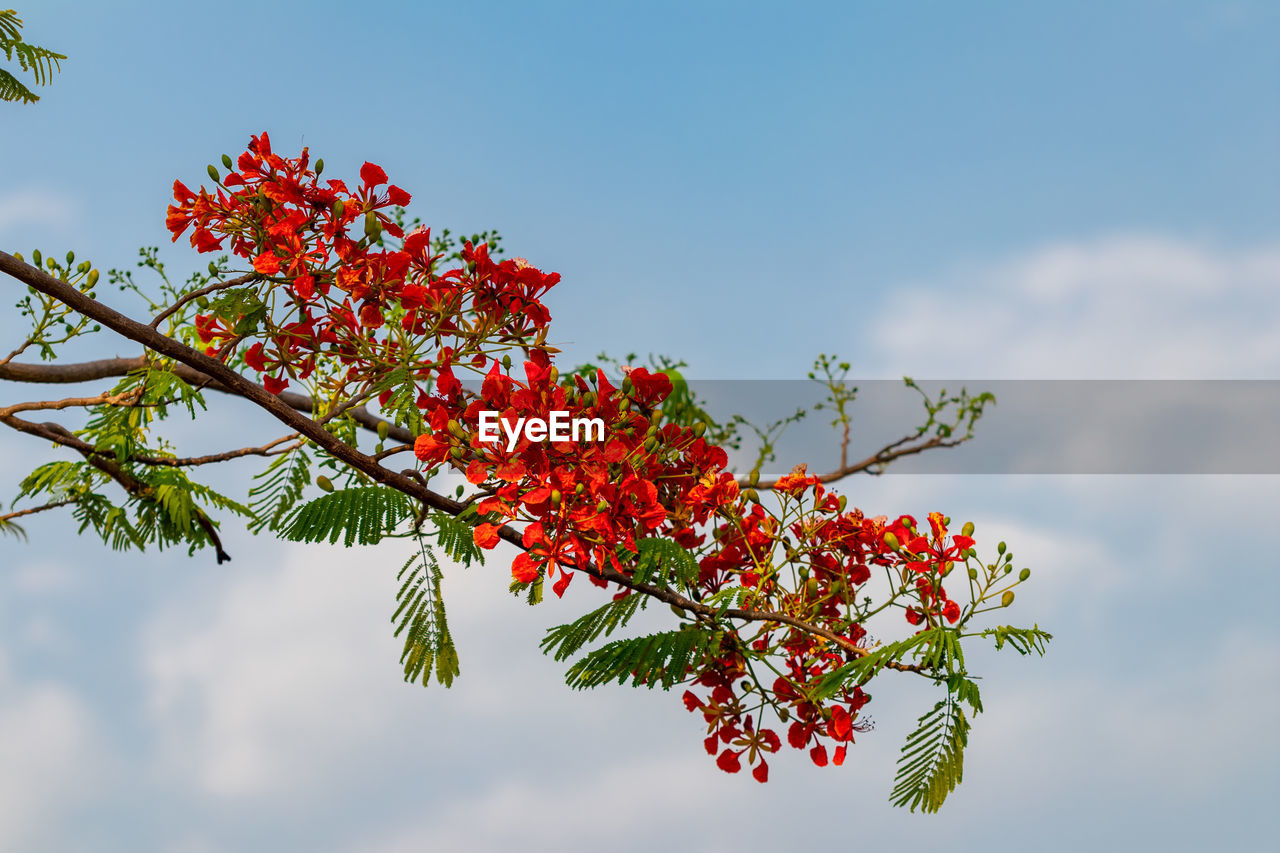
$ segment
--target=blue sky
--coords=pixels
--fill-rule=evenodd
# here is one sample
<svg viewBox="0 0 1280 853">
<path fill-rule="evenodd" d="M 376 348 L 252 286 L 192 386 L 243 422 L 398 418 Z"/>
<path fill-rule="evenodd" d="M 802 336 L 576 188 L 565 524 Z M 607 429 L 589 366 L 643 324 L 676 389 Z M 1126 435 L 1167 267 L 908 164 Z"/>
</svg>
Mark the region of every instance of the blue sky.
<svg viewBox="0 0 1280 853">
<path fill-rule="evenodd" d="M 333 3 L 35 3 L 20 7 L 30 38 L 71 56 L 40 104 L 0 112 L 0 246 L 91 256 L 100 267 L 129 265 L 138 245 L 165 244 L 163 216 L 173 178 L 199 182 L 206 165 L 265 129 L 281 151 L 308 145 L 338 175 L 372 159 L 415 196 L 413 209 L 435 227 L 502 230 L 509 250 L 565 277 L 551 298 L 554 334 L 571 360 L 603 349 L 676 354 L 701 378 L 799 378 L 818 351 L 840 352 L 861 375 L 993 378 L 1277 378 L 1280 374 L 1280 53 L 1280 10 L 1273 3 L 383 4 L 368 12 Z M 909 839 L 973 849 L 1255 846 L 1277 832 L 1279 655 L 1269 602 L 1280 592 L 1266 534 L 1280 490 L 1276 477 L 910 477 L 843 483 L 853 502 L 876 514 L 942 508 L 1009 542 L 1037 573 L 1019 605 L 1060 637 L 1045 661 L 985 659 L 989 677 L 964 785 L 939 817 L 898 815 L 883 805 L 901 735 L 930 700 L 912 685 L 882 684 L 872 705 L 878 725 L 840 772 L 782 763 L 768 787 L 718 773 L 699 753 L 698 728 L 673 697 L 615 691 L 571 696 L 535 649 L 540 629 L 586 600 L 531 611 L 504 598 L 497 564 L 448 579 L 465 674 L 451 693 L 401 686 L 389 629 L 395 549 L 340 553 L 231 536 L 229 567 L 177 553 L 124 557 L 70 536 L 56 517 L 32 521 L 29 545 L 0 539 L 0 850 L 220 850 L 647 849 L 678 836 L 694 850 L 766 850 L 787 838 L 798 813 L 837 816 L 809 832 L 822 841 L 887 846 Z M 226 406 L 181 433 L 195 447 L 224 430 L 262 437 L 265 424 Z M 0 434 L 0 481 L 14 483 L 44 448 Z M 667 822 L 638 821 L 632 799 L 645 789 Z M 201 263 L 181 244 L 164 255 L 177 270 Z M 125 342 L 103 340 L 97 352 L 133 352 Z M 0 316 L 5 340 L 20 335 L 14 317 Z"/>
</svg>

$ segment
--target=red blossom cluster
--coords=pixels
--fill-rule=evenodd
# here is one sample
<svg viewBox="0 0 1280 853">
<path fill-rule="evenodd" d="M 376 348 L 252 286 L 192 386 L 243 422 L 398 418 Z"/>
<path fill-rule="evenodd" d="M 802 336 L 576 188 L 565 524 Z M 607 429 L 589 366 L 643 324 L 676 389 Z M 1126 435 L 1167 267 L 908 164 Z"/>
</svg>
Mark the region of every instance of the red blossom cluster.
<svg viewBox="0 0 1280 853">
<path fill-rule="evenodd" d="M 437 372 L 446 378 L 457 361 L 486 364 L 482 346 L 497 341 L 526 350 L 544 343 L 549 314 L 540 299 L 560 278 L 514 260 L 493 261 L 485 245 L 463 247 L 464 267 L 441 271 L 441 254 L 433 253 L 430 230 L 422 229 L 405 235 L 386 210 L 409 203 L 411 194 L 392 184 L 379 166 L 366 162 L 360 170 L 361 182 L 353 192 L 343 180 L 320 181 L 321 160 L 313 170 L 306 148 L 297 158 L 283 158 L 272 151 L 267 133 L 253 138 L 226 175 L 208 167 L 219 186 L 194 192 L 177 180 L 166 223 L 175 240 L 192 227 L 191 244 L 200 252 L 227 251 L 246 260 L 267 285 L 263 292 L 284 301 L 272 309 L 268 333 L 243 353 L 247 365 L 264 374 L 264 384 L 275 394 L 287 386 L 290 378 L 308 379 L 322 354 L 339 360 L 347 369 L 350 382 L 373 378 L 389 364 L 413 363 L 417 379 L 427 381 Z M 212 356 L 243 336 L 227 317 L 198 315 L 195 328 Z M 377 335 L 389 316 L 397 317 L 398 333 Z M 383 234 L 403 241 L 398 249 L 384 248 Z M 350 233 L 362 221 L 361 234 Z"/>
<path fill-rule="evenodd" d="M 305 150 L 295 159 L 275 155 L 264 132 L 239 157 L 213 190 L 192 191 L 177 181 L 167 221 L 175 239 L 192 227 L 191 244 L 201 252 L 227 250 L 250 263 L 266 313 L 263 327 L 237 328 L 244 317 L 202 313 L 195 324 L 210 353 L 227 358 L 250 337 L 243 359 L 273 393 L 312 374 L 321 355 L 339 360 L 347 392 L 382 388 L 380 403 L 390 400 L 386 375 L 402 370 L 425 426 L 413 449 L 426 470 L 449 466 L 465 474 L 478 512 L 487 519 L 473 530 L 478 546 L 495 548 L 503 523 L 523 524 L 523 548 L 510 567 L 515 582 L 549 578 L 561 596 L 577 571 L 608 587 L 592 567 L 608 567 L 629 577 L 636 568 L 625 559 L 645 537 L 667 537 L 696 555 L 700 575 L 686 592 L 699 601 L 733 588 L 744 606 L 786 618 L 757 620 L 727 634 L 717 652 L 685 675 L 695 689 L 684 692 L 684 703 L 708 722 L 707 749 L 726 772 L 738 772 L 745 761 L 760 782 L 769 778 L 766 757 L 782 748 L 778 732 L 761 724 L 768 711 L 786 726 L 786 743 L 809 754 L 815 765 L 842 764 L 869 696 L 856 684 L 823 701 L 813 698 L 816 684 L 864 650 L 867 636 L 858 600 L 875 567 L 915 591 L 911 608 L 900 604 L 912 626 L 955 623 L 961 610 L 942 587 L 942 579 L 974 544 L 970 536 L 949 536 L 943 516 L 930 514 L 930 536 L 919 534 L 913 518 L 865 517 L 800 467 L 773 485 L 780 506 L 769 510 L 727 470 L 728 454 L 704 438 L 704 425 L 666 421 L 661 408 L 673 389 L 667 375 L 636 368 L 617 386 L 602 373 L 561 377 L 546 342 L 549 313 L 539 300 L 560 278 L 521 261 L 491 259 L 486 245 L 464 245 L 461 267 L 445 270 L 426 230 L 405 235 L 386 210 L 411 198 L 368 162 L 354 192 L 341 180 L 321 181 Z M 520 441 L 513 447 L 480 440 L 480 412 L 495 411 L 507 422 L 564 411 L 574 418 L 599 418 L 605 425 L 604 441 Z M 483 377 L 478 392 L 462 385 L 455 367 Z M 522 377 L 513 374 L 509 352 L 523 354 Z M 402 242 L 388 249 L 382 235 Z"/>
</svg>

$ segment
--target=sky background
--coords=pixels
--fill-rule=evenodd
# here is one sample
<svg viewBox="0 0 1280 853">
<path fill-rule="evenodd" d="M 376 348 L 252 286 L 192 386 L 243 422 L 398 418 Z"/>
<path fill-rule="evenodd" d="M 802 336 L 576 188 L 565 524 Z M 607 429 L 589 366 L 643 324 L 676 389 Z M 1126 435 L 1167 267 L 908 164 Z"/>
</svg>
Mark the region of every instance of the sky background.
<svg viewBox="0 0 1280 853">
<path fill-rule="evenodd" d="M 604 349 L 681 356 L 695 378 L 801 378 L 818 352 L 839 352 L 862 378 L 1002 379 L 1280 379 L 1280 7 L 1267 2 L 927 3 L 460 3 L 438 4 L 25 2 L 26 36 L 71 56 L 39 104 L 0 109 L 0 247 L 76 253 L 103 268 L 131 265 L 139 245 L 166 245 L 163 217 L 173 178 L 199 183 L 206 165 L 266 129 L 282 153 L 308 145 L 337 177 L 371 159 L 415 196 L 412 210 L 437 228 L 501 230 L 508 250 L 565 277 L 550 297 L 554 340 L 571 363 Z M 1277 476 L 901 476 L 840 484 L 868 514 L 942 511 L 977 524 L 980 543 L 1004 539 L 1034 575 L 1014 610 L 1057 635 L 1045 660 L 974 653 L 988 711 L 974 722 L 964 782 L 938 816 L 907 815 L 885 803 L 901 738 L 933 700 L 923 685 L 883 678 L 868 709 L 877 722 L 841 768 L 814 769 L 801 753 L 777 759 L 769 785 L 720 773 L 701 751 L 701 727 L 674 696 L 615 688 L 574 695 L 536 649 L 542 630 L 592 606 L 587 585 L 536 610 L 505 597 L 505 561 L 449 573 L 445 588 L 464 673 L 451 691 L 402 685 L 390 626 L 399 546 L 352 550 L 283 545 L 226 527 L 230 565 L 182 552 L 116 555 L 51 513 L 31 520 L 29 544 L 0 539 L 0 850 L 203 852 L 265 849 L 387 853 L 422 850 L 767 850 L 796 844 L 1006 850 L 1259 848 L 1280 831 L 1280 643 L 1275 636 Z M 266 420 L 226 402 L 177 433 L 192 454 L 231 436 L 274 438 Z M 49 453 L 37 441 L 0 433 L 0 481 L 9 487 Z M 179 272 L 204 265 L 183 243 L 162 256 Z M 130 343 L 103 337 L 84 352 L 134 354 Z M 243 494 L 252 466 L 218 475 Z M 2 339 L 20 341 L 22 325 L 0 312 Z"/>
</svg>

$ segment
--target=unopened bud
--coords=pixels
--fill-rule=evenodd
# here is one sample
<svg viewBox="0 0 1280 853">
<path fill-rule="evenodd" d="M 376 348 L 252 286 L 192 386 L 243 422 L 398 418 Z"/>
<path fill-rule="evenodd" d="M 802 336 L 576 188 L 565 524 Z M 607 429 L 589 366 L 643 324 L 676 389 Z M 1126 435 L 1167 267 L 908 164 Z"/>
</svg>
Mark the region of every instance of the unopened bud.
<svg viewBox="0 0 1280 853">
<path fill-rule="evenodd" d="M 900 545 L 899 540 L 893 532 L 889 531 L 884 534 L 884 542 L 890 549 L 895 551 L 899 549 Z"/>
<path fill-rule="evenodd" d="M 1019 573 L 1019 582 L 1025 581 L 1029 578 L 1031 573 L 1029 568 L 1023 568 Z"/>
<path fill-rule="evenodd" d="M 653 452 L 657 446 L 658 443 L 655 437 L 648 437 L 643 443 L 643 447 L 646 452 Z"/>
<path fill-rule="evenodd" d="M 693 425 L 692 430 L 693 435 L 697 438 L 699 438 L 703 436 L 707 428 L 706 424 L 702 422 L 698 422 Z"/>
<path fill-rule="evenodd" d="M 318 158 L 316 162 L 315 169 L 315 173 L 317 176 L 321 175 L 324 169 L 324 162 L 322 158 Z"/>
<path fill-rule="evenodd" d="M 42 256 L 41 252 L 37 249 L 32 251 L 32 261 L 34 266 L 38 268 L 42 266 Z"/>
<path fill-rule="evenodd" d="M 100 274 L 97 269 L 91 269 L 87 278 L 86 283 L 89 288 L 93 288 L 99 280 Z"/>
<path fill-rule="evenodd" d="M 326 492 L 334 492 L 334 485 L 328 477 L 324 475 L 319 475 L 316 479 L 316 483 L 319 488 Z"/>
<path fill-rule="evenodd" d="M 760 472 L 758 468 L 756 468 L 749 473 L 748 482 L 753 487 L 758 484 L 760 476 Z"/>
<path fill-rule="evenodd" d="M 846 495 L 841 495 L 838 501 L 837 509 L 839 513 L 844 513 L 848 500 Z"/>
<path fill-rule="evenodd" d="M 976 568 L 969 568 L 968 573 L 970 580 L 977 580 L 978 573 Z"/>
<path fill-rule="evenodd" d="M 605 499 L 601 498 L 598 502 L 596 506 L 597 513 L 602 513 L 606 512 L 609 508 L 609 502 Z"/>
<path fill-rule="evenodd" d="M 975 530 L 975 526 L 972 521 L 966 522 L 961 531 L 963 536 L 967 537 L 971 537 Z"/>
<path fill-rule="evenodd" d="M 210 275 L 214 276 L 218 275 L 218 268 L 216 264 L 211 261 L 208 265 L 208 270 Z"/>
<path fill-rule="evenodd" d="M 220 183 L 221 181 L 219 173 L 215 166 L 210 163 L 207 168 L 208 174 L 215 183 Z"/>
<path fill-rule="evenodd" d="M 1012 590 L 1006 590 L 1002 596 L 1001 601 L 1001 607 L 1009 607 L 1014 601 L 1015 595 Z"/>
<path fill-rule="evenodd" d="M 558 490 L 552 490 L 550 498 L 551 507 L 559 507 L 562 500 L 562 493 Z"/>
<path fill-rule="evenodd" d="M 753 503 L 759 503 L 759 496 L 757 490 L 753 488 L 748 488 L 742 492 L 744 499 Z"/>
<path fill-rule="evenodd" d="M 386 421 L 380 421 L 377 425 L 377 433 L 380 441 L 385 441 L 389 434 L 390 424 Z"/>
<path fill-rule="evenodd" d="M 1004 554 L 1007 548 L 1007 546 L 1005 542 L 1002 541 L 998 543 L 997 550 L 999 554 Z"/>
<path fill-rule="evenodd" d="M 69 268 L 74 261 L 75 256 L 74 251 L 68 251 L 66 257 L 66 262 Z"/>
<path fill-rule="evenodd" d="M 334 201 L 332 207 L 332 217 L 339 220 L 343 214 L 345 205 L 343 200 L 339 198 Z"/>
<path fill-rule="evenodd" d="M 370 211 L 365 215 L 364 228 L 365 235 L 372 241 L 378 240 L 382 231 L 382 227 L 375 213 Z"/>
<path fill-rule="evenodd" d="M 577 495 L 581 495 L 585 490 L 585 485 L 580 482 L 575 485 L 574 494 Z"/>
<path fill-rule="evenodd" d="M 229 155 L 224 154 L 220 157 L 223 164 L 228 170 L 232 170 L 234 167 L 234 163 Z"/>
</svg>

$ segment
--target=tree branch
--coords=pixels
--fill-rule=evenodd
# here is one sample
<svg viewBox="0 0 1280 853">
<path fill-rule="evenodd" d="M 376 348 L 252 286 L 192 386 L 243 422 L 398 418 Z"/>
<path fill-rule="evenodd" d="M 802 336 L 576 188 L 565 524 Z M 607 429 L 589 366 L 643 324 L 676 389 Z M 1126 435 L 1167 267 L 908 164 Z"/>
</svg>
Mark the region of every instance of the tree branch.
<svg viewBox="0 0 1280 853">
<path fill-rule="evenodd" d="M 466 505 L 433 491 L 414 477 L 382 467 L 376 460 L 337 438 L 310 418 L 302 415 L 281 395 L 275 395 L 216 360 L 106 306 L 73 287 L 0 251 L 0 271 L 157 353 L 173 359 L 221 385 L 226 391 L 251 401 L 343 463 L 379 482 L 418 500 L 426 506 L 456 517 Z M 782 613 L 736 609 L 721 610 L 692 600 L 669 589 L 637 582 L 616 568 L 586 564 L 575 570 L 651 597 L 688 612 L 716 620 L 729 619 L 784 624 L 826 640 L 853 656 L 867 655 L 870 651 L 824 628 Z M 508 524 L 498 529 L 499 537 L 524 551 L 522 532 Z M 94 456 L 89 462 L 104 471 L 113 464 Z M 360 423 L 362 414 L 375 421 L 381 420 L 361 408 L 351 414 Z M 918 672 L 920 668 L 915 665 L 899 664 L 892 668 Z"/>
</svg>

